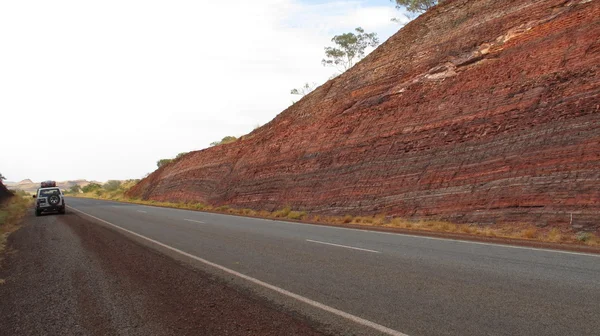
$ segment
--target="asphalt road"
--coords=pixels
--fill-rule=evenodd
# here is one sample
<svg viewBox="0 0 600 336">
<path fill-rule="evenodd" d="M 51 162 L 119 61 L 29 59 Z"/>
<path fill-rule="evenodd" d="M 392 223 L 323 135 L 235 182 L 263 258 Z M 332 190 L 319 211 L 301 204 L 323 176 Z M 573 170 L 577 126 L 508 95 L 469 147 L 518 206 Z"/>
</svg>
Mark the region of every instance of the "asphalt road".
<svg viewBox="0 0 600 336">
<path fill-rule="evenodd" d="M 194 261 L 219 275 L 264 295 L 277 303 L 301 312 L 324 323 L 342 327 L 343 333 L 415 335 L 600 335 L 600 256 L 574 253 L 468 242 L 249 218 L 87 199 L 69 198 L 70 212 L 94 216 L 99 225 L 115 225 L 138 235 L 136 239 L 149 239 L 160 248 Z"/>
</svg>

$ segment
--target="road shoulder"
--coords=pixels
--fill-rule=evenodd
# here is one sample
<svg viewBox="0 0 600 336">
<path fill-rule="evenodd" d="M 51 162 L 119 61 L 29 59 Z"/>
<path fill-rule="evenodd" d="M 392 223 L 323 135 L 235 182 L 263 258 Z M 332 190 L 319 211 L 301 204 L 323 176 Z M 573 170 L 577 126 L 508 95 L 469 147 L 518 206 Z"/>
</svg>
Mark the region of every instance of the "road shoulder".
<svg viewBox="0 0 600 336">
<path fill-rule="evenodd" d="M 0 271 L 0 278 L 6 280 L 0 287 L 0 295 L 3 299 L 0 308 L 0 334 L 13 335 L 105 334 L 155 335 L 319 335 L 322 327 L 308 319 L 286 310 L 245 290 L 232 286 L 216 277 L 188 266 L 130 240 L 115 231 L 98 226 L 72 213 L 62 216 L 26 217 L 22 229 L 10 236 L 8 244 L 9 249 Z"/>
</svg>

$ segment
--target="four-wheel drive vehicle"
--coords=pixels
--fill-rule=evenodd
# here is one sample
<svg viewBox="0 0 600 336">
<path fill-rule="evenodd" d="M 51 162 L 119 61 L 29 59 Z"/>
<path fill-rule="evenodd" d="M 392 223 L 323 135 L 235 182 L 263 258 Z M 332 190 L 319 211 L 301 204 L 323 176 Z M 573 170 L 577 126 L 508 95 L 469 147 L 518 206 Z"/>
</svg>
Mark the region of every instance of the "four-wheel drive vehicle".
<svg viewBox="0 0 600 336">
<path fill-rule="evenodd" d="M 65 202 L 64 197 L 60 189 L 56 187 L 51 187 L 47 188 L 41 188 L 37 190 L 37 194 L 32 197 L 37 198 L 35 212 L 36 216 L 40 216 L 44 212 L 56 211 L 61 214 L 65 214 L 65 209 L 66 205 Z"/>
</svg>

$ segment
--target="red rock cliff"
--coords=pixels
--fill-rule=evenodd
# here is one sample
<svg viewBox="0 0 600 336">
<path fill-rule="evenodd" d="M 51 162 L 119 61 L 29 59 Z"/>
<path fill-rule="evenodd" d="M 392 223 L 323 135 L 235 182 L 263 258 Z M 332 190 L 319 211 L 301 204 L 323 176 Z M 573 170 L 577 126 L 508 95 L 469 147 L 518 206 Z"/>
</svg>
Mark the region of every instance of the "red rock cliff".
<svg viewBox="0 0 600 336">
<path fill-rule="evenodd" d="M 240 141 L 192 153 L 156 171 L 130 191 L 130 196 L 156 200 L 183 201 L 191 200 L 216 205 L 264 209 L 280 208 L 286 205 L 316 213 L 345 214 L 384 214 L 408 217 L 438 217 L 460 222 L 490 223 L 512 221 L 573 225 L 577 227 L 599 228 L 600 214 L 600 1 L 530 0 L 453 0 L 434 8 L 409 24 L 352 69 L 325 84 Z"/>
</svg>

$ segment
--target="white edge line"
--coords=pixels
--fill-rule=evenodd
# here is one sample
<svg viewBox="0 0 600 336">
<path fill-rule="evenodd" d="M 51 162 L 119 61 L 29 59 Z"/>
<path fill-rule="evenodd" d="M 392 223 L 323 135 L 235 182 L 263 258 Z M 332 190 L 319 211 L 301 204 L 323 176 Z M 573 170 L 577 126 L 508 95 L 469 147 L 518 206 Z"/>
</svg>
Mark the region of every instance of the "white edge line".
<svg viewBox="0 0 600 336">
<path fill-rule="evenodd" d="M 374 253 L 382 253 L 378 251 L 361 248 L 344 245 L 337 244 L 325 242 L 306 239 L 307 243 L 308 242 L 323 244 L 328 245 L 345 248 L 363 251 Z"/>
<path fill-rule="evenodd" d="M 283 224 L 306 225 L 318 226 L 324 228 L 358 231 L 358 232 L 378 234 L 389 235 L 394 235 L 414 238 L 423 239 L 470 244 L 498 247 L 529 250 L 545 252 L 560 253 L 565 254 L 595 257 L 600 257 L 600 254 L 593 254 L 589 253 L 565 251 L 559 250 L 539 248 L 520 246 L 516 246 L 504 244 L 479 242 L 466 240 L 447 238 L 430 237 L 428 236 L 400 233 L 376 231 L 374 230 L 339 227 L 318 224 L 306 223 L 285 222 L 276 220 L 267 219 L 253 218 L 259 220 L 270 221 Z"/>
<path fill-rule="evenodd" d="M 270 219 L 239 216 L 243 218 L 261 221 L 265 221 L 288 225 L 288 224 L 295 225 L 307 225 L 331 229 L 346 230 L 356 231 L 366 233 L 389 235 L 394 235 L 414 238 L 452 242 L 498 247 L 546 252 L 566 254 L 600 258 L 600 254 L 596 254 L 580 252 L 575 252 L 551 249 L 538 248 L 494 243 L 489 243 L 466 240 L 447 238 L 430 237 L 422 235 L 410 234 L 405 233 L 385 232 L 373 230 L 369 230 L 368 228 L 363 229 L 340 227 L 319 224 L 307 223 L 299 223 L 282 221 L 275 219 Z M 194 211 L 192 210 L 160 207 L 163 209 L 175 210 Z M 227 214 L 211 213 L 204 213 L 207 214 L 211 214 L 221 216 L 232 216 Z"/>
<path fill-rule="evenodd" d="M 137 233 L 126 229 L 67 205 L 68 209 L 69 208 L 111 226 L 157 245 L 213 267 L 225 272 L 243 279 L 281 294 L 292 298 L 309 305 L 339 316 L 361 325 L 371 328 L 388 335 L 395 336 L 408 336 L 408 335 L 351 314 L 326 305 L 262 281 L 201 258 L 170 246 Z"/>
<path fill-rule="evenodd" d="M 198 223 L 205 224 L 205 222 L 196 220 L 188 219 L 184 219 L 185 221 Z"/>
</svg>

